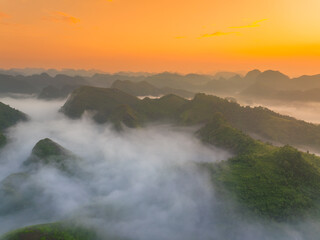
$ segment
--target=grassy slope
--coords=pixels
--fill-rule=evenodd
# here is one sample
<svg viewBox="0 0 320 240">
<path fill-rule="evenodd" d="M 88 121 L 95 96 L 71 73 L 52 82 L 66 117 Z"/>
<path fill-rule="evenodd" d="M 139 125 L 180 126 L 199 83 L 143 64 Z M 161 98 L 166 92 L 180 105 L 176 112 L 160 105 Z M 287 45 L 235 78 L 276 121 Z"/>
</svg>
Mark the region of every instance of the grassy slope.
<svg viewBox="0 0 320 240">
<path fill-rule="evenodd" d="M 65 173 L 72 174 L 76 173 L 79 169 L 77 163 L 80 159 L 76 157 L 73 153 L 54 142 L 50 139 L 46 138 L 39 141 L 34 147 L 31 154 L 27 160 L 22 163 L 28 170 L 34 170 L 44 165 L 48 165 L 53 166 Z"/>
<path fill-rule="evenodd" d="M 27 119 L 26 115 L 21 112 L 10 107 L 0 102 L 0 148 L 6 144 L 6 138 L 3 134 L 2 131 L 9 127 L 10 127 L 20 121 L 23 120 L 23 121 Z"/>
<path fill-rule="evenodd" d="M 311 150 L 320 150 L 320 126 L 295 119 L 294 118 L 278 114 L 265 108 L 259 107 L 254 108 L 246 107 L 242 107 L 236 103 L 229 102 L 226 100 L 218 97 L 202 94 L 197 94 L 195 98 L 186 104 L 180 114 L 179 119 L 181 123 L 190 125 L 200 123 L 207 123 L 211 119 L 213 114 L 217 112 L 222 113 L 227 120 L 235 127 L 247 133 L 256 135 L 270 141 L 302 147 L 308 146 Z"/>
<path fill-rule="evenodd" d="M 216 185 L 225 188 L 237 198 L 239 202 L 256 214 L 265 217 L 281 221 L 283 220 L 294 219 L 315 211 L 319 207 L 318 203 L 320 199 L 320 158 L 310 154 L 303 153 L 289 146 L 285 146 L 280 148 L 269 145 L 253 139 L 233 127 L 224 120 L 221 115 L 216 115 L 213 120 L 199 131 L 198 133 L 204 141 L 233 151 L 238 154 L 236 157 L 218 164 L 205 164 L 206 168 L 211 172 L 212 179 Z"/>
<path fill-rule="evenodd" d="M 93 240 L 97 237 L 94 232 L 83 228 L 77 227 L 72 227 L 65 224 L 55 223 L 51 224 L 46 224 L 29 227 L 13 231 L 7 234 L 0 238 L 2 240 Z"/>
<path fill-rule="evenodd" d="M 1 201 L 0 208 L 0 215 L 2 215 L 14 212 L 34 206 L 37 196 L 42 194 L 43 189 L 42 189 L 35 185 L 30 185 L 30 178 L 38 168 L 44 165 L 49 165 L 58 169 L 64 174 L 73 175 L 75 176 L 79 171 L 78 161 L 82 161 L 66 149 L 49 139 L 43 139 L 36 144 L 32 151 L 32 153 L 27 160 L 23 162 L 24 172 L 14 173 L 6 177 L 4 180 L 0 181 L 0 197 Z"/>
<path fill-rule="evenodd" d="M 1 237 L 0 236 L 0 240 L 96 240 L 100 239 L 109 240 L 127 240 L 129 239 L 121 237 L 110 235 L 105 235 L 102 237 L 98 236 L 96 232 L 92 229 L 85 227 L 72 224 L 68 222 L 58 222 L 56 223 L 44 224 L 32 226 L 16 230 L 8 233 Z"/>
<path fill-rule="evenodd" d="M 13 125 L 22 120 L 26 120 L 27 119 L 26 115 L 17 110 L 14 109 L 9 106 L 2 103 L 0 103 L 0 130 L 3 130 Z"/>
</svg>

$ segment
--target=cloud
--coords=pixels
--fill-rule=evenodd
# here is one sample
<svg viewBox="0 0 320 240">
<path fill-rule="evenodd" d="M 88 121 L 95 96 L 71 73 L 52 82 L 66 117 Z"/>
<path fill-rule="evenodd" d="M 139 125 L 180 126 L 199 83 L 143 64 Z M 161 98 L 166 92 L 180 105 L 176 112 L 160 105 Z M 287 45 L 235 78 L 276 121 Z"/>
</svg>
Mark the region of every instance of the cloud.
<svg viewBox="0 0 320 240">
<path fill-rule="evenodd" d="M 209 34 L 205 34 L 200 37 L 201 38 L 211 37 L 226 36 L 224 35 L 238 34 L 238 32 L 222 32 L 218 31 L 218 32 L 211 33 Z"/>
<path fill-rule="evenodd" d="M 24 209 L 17 209 L 7 214 L 0 214 L 0 235 L 10 230 L 28 225 L 58 221 L 70 217 L 97 230 L 102 235 L 97 239 L 110 239 L 103 234 L 118 236 L 122 239 L 146 240 L 181 239 L 187 240 L 194 239 L 208 240 L 217 239 L 242 240 L 271 239 L 285 240 L 319 239 L 319 222 L 304 219 L 300 222 L 288 223 L 275 223 L 239 214 L 237 207 L 232 198 L 225 199 L 220 195 L 223 191 L 220 186 L 217 192 L 211 182 L 211 176 L 195 163 L 202 162 L 212 162 L 228 159 L 231 155 L 222 150 L 204 145 L 194 137 L 192 129 L 161 125 L 138 129 L 126 129 L 120 134 L 115 132 L 107 125 L 96 125 L 87 116 L 79 120 L 67 119 L 57 111 L 65 101 L 41 101 L 34 99 L 23 99 L 1 98 L 0 101 L 25 112 L 30 116 L 30 121 L 21 123 L 9 129 L 7 133 L 10 141 L 0 153 L 1 166 L 0 171 L 0 181 L 12 173 L 21 172 L 21 163 L 30 155 L 32 147 L 40 139 L 48 137 L 75 153 L 82 159 L 78 161 L 82 170 L 76 176 L 64 174 L 57 169 L 44 167 L 34 172 L 25 182 L 18 186 L 19 196 L 31 201 L 23 201 Z M 8 200 L 0 197 L 0 208 Z"/>
<path fill-rule="evenodd" d="M 0 182 L 12 173 L 19 172 L 21 164 L 30 154 L 32 148 L 38 140 L 49 137 L 82 158 L 77 161 L 84 172 L 76 176 L 65 175 L 57 169 L 44 167 L 33 173 L 31 177 L 18 190 L 22 197 L 31 201 L 25 201 L 25 208 L 5 215 L 0 213 L 0 235 L 12 229 L 37 223 L 53 222 L 71 216 L 83 221 L 88 221 L 88 225 L 94 225 L 98 231 L 108 231 L 127 238 L 144 240 L 149 239 L 205 239 L 202 234 L 213 235 L 212 220 L 207 211 L 213 206 L 219 205 L 215 200 L 209 176 L 195 163 L 204 162 L 213 162 L 227 159 L 232 156 L 223 150 L 203 145 L 199 139 L 195 138 L 191 129 L 179 128 L 166 125 L 155 125 L 139 129 L 126 129 L 120 134 L 114 131 L 107 125 L 98 125 L 92 122 L 87 116 L 80 120 L 73 120 L 67 119 L 57 111 L 63 105 L 63 101 L 54 101 L 48 102 L 31 99 L 22 99 L 2 98 L 1 101 L 21 110 L 29 115 L 30 121 L 21 123 L 8 130 L 9 143 L 0 153 L 1 166 L 0 171 Z M 6 206 L 15 206 L 3 198 L 0 191 L 0 208 Z M 113 211 L 117 214 L 114 218 L 110 215 Z M 36 197 L 30 196 L 31 190 Z M 98 239 L 107 239 L 103 237 Z"/>
<path fill-rule="evenodd" d="M 53 12 L 51 16 L 45 17 L 44 16 L 44 20 L 47 20 L 57 22 L 64 22 L 72 24 L 76 24 L 80 22 L 80 19 L 69 15 L 63 12 L 62 12 L 56 11 L 58 12 Z"/>
<path fill-rule="evenodd" d="M 250 28 L 259 27 L 261 26 L 260 23 L 269 20 L 267 19 L 260 19 L 262 20 L 257 20 L 257 21 L 250 23 L 252 24 L 241 26 L 235 26 L 229 28 Z"/>
</svg>

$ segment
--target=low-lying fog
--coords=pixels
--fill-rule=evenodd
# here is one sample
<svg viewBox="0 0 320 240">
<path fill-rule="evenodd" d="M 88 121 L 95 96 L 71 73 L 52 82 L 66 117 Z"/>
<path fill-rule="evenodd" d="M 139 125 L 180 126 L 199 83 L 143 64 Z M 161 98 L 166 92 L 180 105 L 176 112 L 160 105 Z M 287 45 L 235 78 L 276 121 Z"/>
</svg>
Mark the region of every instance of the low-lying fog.
<svg viewBox="0 0 320 240">
<path fill-rule="evenodd" d="M 320 102 L 315 102 L 283 101 L 261 100 L 257 101 L 251 100 L 250 101 L 239 98 L 239 102 L 242 106 L 246 106 L 248 105 L 254 107 L 258 106 L 262 106 L 267 108 L 275 112 L 285 115 L 293 117 L 297 119 L 312 123 L 319 124 L 320 124 Z"/>
<path fill-rule="evenodd" d="M 217 148 L 205 146 L 194 136 L 194 129 L 187 129 L 164 125 L 149 126 L 143 129 L 127 129 L 119 134 L 107 125 L 97 125 L 87 116 L 80 120 L 68 120 L 58 111 L 65 101 L 41 101 L 33 99 L 22 99 L 2 98 L 1 101 L 30 115 L 30 121 L 21 123 L 8 130 L 9 144 L 0 152 L 0 181 L 13 173 L 21 171 L 21 163 L 27 159 L 34 145 L 43 138 L 50 138 L 81 158 L 80 164 L 82 171 L 91 176 L 89 178 L 75 177 L 66 175 L 53 168 L 44 168 L 33 174 L 26 185 L 35 184 L 42 192 L 35 197 L 36 205 L 22 211 L 0 216 L 0 234 L 19 227 L 71 218 L 95 228 L 102 236 L 106 233 L 124 237 L 135 240 L 149 240 L 228 239 L 232 240 L 255 239 L 274 239 L 289 240 L 316 239 L 315 236 L 319 236 L 319 224 L 309 221 L 294 225 L 280 224 L 267 224 L 261 221 L 240 218 L 229 206 L 227 213 L 223 210 L 226 204 L 216 193 L 208 175 L 196 163 L 221 161 L 230 158 L 230 154 Z"/>
</svg>

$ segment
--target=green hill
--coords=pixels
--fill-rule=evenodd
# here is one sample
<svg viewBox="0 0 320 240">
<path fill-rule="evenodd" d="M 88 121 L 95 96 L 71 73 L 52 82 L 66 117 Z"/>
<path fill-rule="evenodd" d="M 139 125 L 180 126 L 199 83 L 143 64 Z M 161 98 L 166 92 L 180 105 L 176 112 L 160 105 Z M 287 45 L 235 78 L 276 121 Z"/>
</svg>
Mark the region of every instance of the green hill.
<svg viewBox="0 0 320 240">
<path fill-rule="evenodd" d="M 55 168 L 64 174 L 76 176 L 81 172 L 77 163 L 81 160 L 63 147 L 49 139 L 43 139 L 38 142 L 33 149 L 31 154 L 27 160 L 22 163 L 22 172 L 14 173 L 10 175 L 0 182 L 0 197 L 1 201 L 0 208 L 0 215 L 4 215 L 10 213 L 22 210 L 33 206 L 36 202 L 37 197 L 42 194 L 43 189 L 30 183 L 30 179 L 35 172 L 38 171 L 41 166 L 49 166 Z"/>
<path fill-rule="evenodd" d="M 46 224 L 28 227 L 21 229 L 13 231 L 5 235 L 0 238 L 2 240 L 93 240 L 98 239 L 96 235 L 92 230 L 86 229 L 82 227 L 69 226 L 68 224 L 53 223 L 51 224 Z M 110 238 L 110 240 L 115 240 L 118 238 Z"/>
<path fill-rule="evenodd" d="M 15 109 L 11 108 L 11 107 L 0 102 L 0 131 L 12 126 L 22 120 L 27 120 L 27 116 L 21 112 Z"/>
<path fill-rule="evenodd" d="M 291 117 L 282 115 L 274 112 L 266 108 L 260 107 L 243 107 L 236 103 L 214 96 L 202 94 L 197 94 L 193 100 L 189 101 L 181 112 L 179 118 L 181 123 L 191 125 L 201 123 L 207 123 L 215 112 L 221 112 L 231 125 L 249 134 L 261 139 L 281 144 L 287 144 L 299 147 L 308 148 L 316 151 L 320 150 L 320 126 L 295 119 Z"/>
<path fill-rule="evenodd" d="M 222 192 L 228 190 L 224 193 L 226 197 L 231 196 L 235 197 L 242 206 L 256 215 L 279 221 L 295 220 L 308 215 L 319 215 L 320 187 L 320 158 L 313 155 L 301 152 L 289 146 L 280 147 L 276 147 L 254 140 L 247 135 L 232 127 L 222 116 L 218 114 L 207 125 L 200 129 L 198 133 L 203 141 L 235 152 L 237 155 L 229 160 L 214 164 L 204 164 L 205 168 L 211 172 L 212 179 L 214 183 Z"/>
<path fill-rule="evenodd" d="M 109 116 L 118 106 L 123 105 L 131 105 L 139 102 L 139 99 L 135 97 L 116 89 L 98 88 L 86 86 L 77 89 L 73 92 L 61 110 L 64 114 L 71 118 L 80 118 L 85 111 L 91 111 L 96 112 L 95 117 L 99 122 L 106 122 Z"/>
<path fill-rule="evenodd" d="M 6 138 L 4 134 L 3 133 L 4 130 L 14 125 L 20 121 L 25 121 L 27 120 L 27 116 L 21 112 L 15 109 L 11 108 L 11 107 L 0 102 L 0 147 L 4 146 L 6 142 Z"/>
<path fill-rule="evenodd" d="M 184 125 L 191 125 L 204 124 L 209 122 L 214 114 L 218 112 L 222 114 L 232 126 L 246 133 L 265 140 L 285 145 L 286 144 L 292 145 L 298 147 L 306 147 L 310 150 L 320 150 L 320 126 L 295 119 L 291 117 L 282 115 L 262 107 L 243 107 L 236 103 L 225 99 L 210 95 L 202 94 L 198 94 L 190 101 L 174 95 L 168 95 L 158 99 L 147 99 L 142 100 L 116 89 L 108 89 L 89 87 L 81 87 L 73 92 L 71 96 L 62 108 L 62 112 L 72 118 L 80 118 L 85 111 L 93 111 L 95 120 L 100 123 L 109 122 L 117 123 L 122 122 L 126 125 L 133 127 L 140 126 L 149 121 L 160 121 L 164 120 L 173 122 Z M 127 105 L 123 107 L 120 115 L 118 108 L 122 105 Z M 128 119 L 128 124 L 125 123 L 124 116 Z"/>
<path fill-rule="evenodd" d="M 30 156 L 27 160 L 23 162 L 23 165 L 29 169 L 33 170 L 45 165 L 49 165 L 50 166 L 55 167 L 60 170 L 68 173 L 72 173 L 76 171 L 76 162 L 79 161 L 75 155 L 50 139 L 46 138 L 47 139 L 40 140 L 34 147 Z"/>
<path fill-rule="evenodd" d="M 8 233 L 1 237 L 0 236 L 0 240 L 97 240 L 102 238 L 92 229 L 78 225 L 73 224 L 68 222 L 58 222 L 56 223 L 42 224 L 40 225 L 32 226 L 16 230 Z M 104 235 L 103 238 L 105 240 L 128 240 L 127 238 L 119 237 L 111 235 Z"/>
<path fill-rule="evenodd" d="M 308 153 L 303 153 L 294 148 L 287 145 L 306 146 L 316 149 L 320 149 L 320 126 L 300 121 L 290 117 L 281 115 L 261 107 L 242 107 L 238 104 L 218 97 L 198 93 L 193 100 L 187 100 L 174 95 L 168 95 L 158 99 L 148 99 L 140 100 L 135 97 L 133 102 L 127 104 L 133 112 L 133 116 L 140 116 L 137 121 L 142 120 L 142 122 L 165 120 L 172 121 L 177 124 L 190 126 L 199 125 L 204 126 L 197 132 L 203 141 L 233 152 L 236 156 L 229 160 L 214 164 L 204 164 L 211 173 L 213 181 L 220 189 L 227 189 L 227 193 L 234 197 L 246 208 L 257 215 L 279 221 L 292 219 L 313 213 L 318 214 L 320 198 L 320 158 Z M 248 134 L 254 134 L 266 139 L 282 143 L 284 147 L 276 147 L 251 138 Z M 118 106 L 116 101 L 110 101 L 112 105 Z M 109 112 L 109 119 L 112 119 L 112 112 Z M 90 89 L 93 95 L 96 89 Z M 102 90 L 107 95 L 109 90 Z M 122 93 L 116 97 L 122 97 Z"/>
<path fill-rule="evenodd" d="M 169 95 L 162 97 L 159 99 L 154 99 L 146 98 L 142 100 L 136 97 L 123 92 L 117 89 L 109 89 L 89 87 L 81 87 L 73 92 L 70 97 L 61 109 L 62 112 L 69 117 L 74 118 L 80 118 L 85 111 L 93 112 L 93 118 L 99 123 L 111 122 L 115 124 L 117 128 L 123 124 L 129 127 L 137 127 L 142 125 L 148 121 L 154 121 L 166 119 L 171 119 L 172 117 L 177 111 L 186 101 L 185 99 L 174 95 Z"/>
</svg>

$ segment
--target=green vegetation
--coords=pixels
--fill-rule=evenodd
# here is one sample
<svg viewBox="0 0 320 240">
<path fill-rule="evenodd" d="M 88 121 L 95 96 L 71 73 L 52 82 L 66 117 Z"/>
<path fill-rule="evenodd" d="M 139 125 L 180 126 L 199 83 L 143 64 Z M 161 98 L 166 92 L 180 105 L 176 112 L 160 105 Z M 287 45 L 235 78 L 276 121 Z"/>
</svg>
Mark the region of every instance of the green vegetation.
<svg viewBox="0 0 320 240">
<path fill-rule="evenodd" d="M 18 122 L 27 120 L 27 116 L 21 112 L 12 108 L 11 107 L 0 102 L 0 148 L 4 146 L 5 145 L 7 141 L 5 136 L 3 135 L 2 131 L 12 126 Z"/>
<path fill-rule="evenodd" d="M 56 167 L 62 171 L 69 173 L 75 172 L 77 158 L 70 152 L 58 144 L 47 138 L 46 139 L 40 140 L 34 147 L 32 151 L 31 155 L 23 164 L 31 169 L 35 169 L 42 165 L 50 165 Z"/>
<path fill-rule="evenodd" d="M 181 107 L 188 101 L 183 98 L 172 94 L 161 97 L 161 98 L 157 99 L 154 99 L 146 98 L 142 100 L 137 104 L 133 106 L 137 111 L 143 115 L 145 120 L 150 121 L 162 121 L 160 120 L 174 121 L 174 119 L 176 119 L 177 114 L 180 110 Z"/>
<path fill-rule="evenodd" d="M 198 131 L 198 134 L 204 142 L 223 148 L 236 154 L 253 153 L 260 149 L 264 148 L 264 144 L 259 141 L 253 139 L 239 130 L 234 128 L 226 121 L 221 113 L 217 113 L 213 116 L 212 120 Z"/>
<path fill-rule="evenodd" d="M 320 188 L 320 158 L 313 155 L 301 152 L 289 146 L 280 147 L 276 147 L 254 140 L 247 135 L 234 128 L 223 119 L 221 115 L 216 115 L 213 120 L 201 129 L 198 133 L 204 142 L 207 142 L 236 152 L 238 155 L 226 161 L 215 164 L 204 164 L 205 168 L 211 172 L 212 179 L 215 185 L 222 189 L 227 189 L 229 194 L 233 195 L 246 208 L 247 208 L 257 215 L 279 221 L 288 220 L 295 220 L 309 214 L 319 214 Z"/>
<path fill-rule="evenodd" d="M 187 125 L 203 124 L 205 126 L 199 130 L 198 134 L 203 141 L 232 151 L 236 156 L 229 160 L 216 164 L 204 164 L 211 173 L 213 181 L 220 189 L 227 189 L 227 192 L 237 198 L 242 205 L 258 215 L 279 221 L 298 218 L 311 213 L 316 214 L 320 200 L 320 158 L 313 155 L 301 152 L 286 145 L 305 146 L 316 149 L 320 149 L 320 126 L 297 120 L 291 117 L 281 115 L 262 107 L 242 107 L 233 101 L 204 94 L 198 94 L 190 101 L 174 95 L 168 95 L 158 99 L 148 99 L 140 100 L 136 98 L 126 104 L 125 112 L 135 124 L 126 124 L 131 127 L 139 126 L 145 122 L 163 120 L 172 121 L 178 124 Z M 276 147 L 251 138 L 248 133 L 273 141 L 284 144 L 284 147 Z M 92 99 L 95 92 L 103 91 L 108 97 L 101 95 L 100 103 L 96 102 L 95 104 L 106 104 L 102 99 L 110 100 L 109 90 L 94 89 L 90 88 Z M 70 105 L 77 104 L 77 92 L 67 103 L 64 108 L 68 109 Z M 119 101 L 108 101 L 108 104 L 115 104 L 114 109 Z M 112 112 L 108 111 L 111 116 L 107 117 L 112 120 Z M 117 121 L 125 122 L 118 116 Z M 122 93 L 116 96 L 121 98 Z M 86 89 L 81 90 L 89 93 Z M 85 102 L 85 98 L 80 99 Z"/>
<path fill-rule="evenodd" d="M 28 227 L 22 229 L 16 230 L 7 234 L 0 238 L 2 240 L 93 240 L 98 238 L 94 231 L 81 227 L 76 226 L 72 226 L 67 223 L 53 223 L 51 224 L 46 224 Z M 115 240 L 118 238 L 108 238 L 108 240 Z"/>
<path fill-rule="evenodd" d="M 32 154 L 35 155 L 40 158 L 46 158 L 50 156 L 63 155 L 65 155 L 66 151 L 64 148 L 51 140 L 47 138 L 38 142 L 35 146 L 32 151 Z"/>
<path fill-rule="evenodd" d="M 142 100 L 116 89 L 108 89 L 89 87 L 81 87 L 73 92 L 73 93 L 62 109 L 63 113 L 72 118 L 80 118 L 85 111 L 92 111 L 94 114 L 94 118 L 98 123 L 112 122 L 117 126 L 121 126 L 122 123 L 130 127 L 134 127 L 141 126 L 145 123 L 151 121 L 169 121 L 184 125 L 190 125 L 205 124 L 209 122 L 215 113 L 221 113 L 231 125 L 246 133 L 268 141 L 300 147 L 309 147 L 309 150 L 320 150 L 320 126 L 302 121 L 297 120 L 293 118 L 279 114 L 262 107 L 243 107 L 233 101 L 229 101 L 215 96 L 203 94 L 198 94 L 191 100 L 187 100 L 171 94 L 158 99 L 151 99 L 147 98 Z"/>
<path fill-rule="evenodd" d="M 110 120 L 114 125 L 117 130 L 121 130 L 122 128 L 122 123 L 131 128 L 135 128 L 140 126 L 140 118 L 137 112 L 133 110 L 130 106 L 126 105 L 120 105 L 113 111 L 111 116 L 110 119 Z"/>
<path fill-rule="evenodd" d="M 63 113 L 72 118 L 80 118 L 85 111 L 91 111 L 94 115 L 93 117 L 98 123 L 113 122 L 117 128 L 121 128 L 121 124 L 125 124 L 129 127 L 136 127 L 141 126 L 148 121 L 157 121 L 165 119 L 172 119 L 177 112 L 177 111 L 187 100 L 174 95 L 168 95 L 158 99 L 154 99 L 146 98 L 142 100 L 116 89 L 108 89 L 89 87 L 81 87 L 73 92 L 72 94 L 61 110 Z"/>
<path fill-rule="evenodd" d="M 58 169 L 63 173 L 69 175 L 73 175 L 75 176 L 81 172 L 77 163 L 81 160 L 61 146 L 49 139 L 43 139 L 36 144 L 32 151 L 31 155 L 23 164 L 25 168 L 25 171 L 17 173 L 13 173 L 0 182 L 0 197 L 1 201 L 0 208 L 0 215 L 4 215 L 31 207 L 35 205 L 38 196 L 42 194 L 43 189 L 38 186 L 31 184 L 29 180 L 37 169 L 44 165 L 49 165 Z"/>
<path fill-rule="evenodd" d="M 111 113 L 120 105 L 131 105 L 139 102 L 139 99 L 135 97 L 121 91 L 117 89 L 111 89 L 97 88 L 85 86 L 79 88 L 74 91 L 70 97 L 61 110 L 66 115 L 71 118 L 80 118 L 85 111 L 91 111 L 96 112 L 95 119 L 99 122 L 104 122 L 108 121 Z"/>
<path fill-rule="evenodd" d="M 248 134 L 251 134 L 259 138 L 276 143 L 292 145 L 298 147 L 308 147 L 312 150 L 320 150 L 320 126 L 302 121 L 276 113 L 266 108 L 260 107 L 243 107 L 238 104 L 218 97 L 202 94 L 197 94 L 195 98 L 187 103 L 184 107 L 184 110 L 181 112 L 179 120 L 184 124 L 190 125 L 209 122 L 215 112 L 220 112 L 232 126 L 241 130 Z"/>
<path fill-rule="evenodd" d="M 26 115 L 19 111 L 12 108 L 11 107 L 0 102 L 0 131 L 12 126 L 13 125 L 20 121 L 22 121 L 27 120 L 27 119 Z"/>
</svg>

